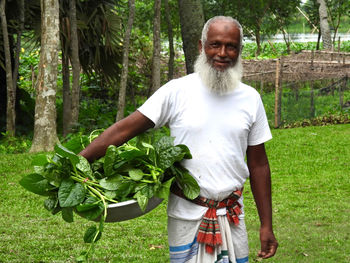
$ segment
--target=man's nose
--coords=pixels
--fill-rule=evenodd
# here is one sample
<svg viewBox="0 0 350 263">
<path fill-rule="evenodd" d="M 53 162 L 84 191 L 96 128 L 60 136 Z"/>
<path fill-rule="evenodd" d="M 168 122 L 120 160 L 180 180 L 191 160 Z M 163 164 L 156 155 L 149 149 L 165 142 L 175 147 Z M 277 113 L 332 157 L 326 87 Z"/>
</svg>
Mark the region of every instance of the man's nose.
<svg viewBox="0 0 350 263">
<path fill-rule="evenodd" d="M 222 45 L 219 50 L 218 56 L 219 55 L 221 57 L 226 57 L 227 55 L 227 51 L 225 45 Z"/>
</svg>

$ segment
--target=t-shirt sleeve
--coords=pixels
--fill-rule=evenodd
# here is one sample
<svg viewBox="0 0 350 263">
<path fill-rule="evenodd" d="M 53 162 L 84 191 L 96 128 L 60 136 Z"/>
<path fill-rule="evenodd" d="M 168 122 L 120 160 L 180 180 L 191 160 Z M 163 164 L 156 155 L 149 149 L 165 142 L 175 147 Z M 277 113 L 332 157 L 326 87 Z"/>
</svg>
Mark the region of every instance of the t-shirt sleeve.
<svg viewBox="0 0 350 263">
<path fill-rule="evenodd" d="M 171 87 L 166 84 L 160 88 L 148 99 L 146 101 L 143 105 L 138 108 L 139 113 L 140 112 L 148 118 L 155 124 L 154 128 L 158 128 L 168 123 L 171 115 Z"/>
<path fill-rule="evenodd" d="M 251 128 L 248 139 L 248 145 L 251 146 L 258 145 L 267 141 L 271 139 L 272 137 L 271 131 L 268 122 L 266 114 L 260 95 L 258 95 L 257 102 L 256 112 L 256 116 L 255 120 L 252 125 Z"/>
</svg>

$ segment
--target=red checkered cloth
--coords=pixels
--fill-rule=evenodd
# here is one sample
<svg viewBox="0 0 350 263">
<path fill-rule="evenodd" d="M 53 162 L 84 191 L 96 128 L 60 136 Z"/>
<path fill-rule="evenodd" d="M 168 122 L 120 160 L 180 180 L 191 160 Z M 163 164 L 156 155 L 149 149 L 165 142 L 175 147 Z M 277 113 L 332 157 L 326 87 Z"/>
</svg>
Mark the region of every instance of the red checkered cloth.
<svg viewBox="0 0 350 263">
<path fill-rule="evenodd" d="M 198 234 L 197 238 L 198 242 L 206 245 L 206 253 L 213 253 L 216 246 L 222 245 L 222 241 L 219 224 L 217 218 L 216 210 L 219 208 L 226 208 L 226 214 L 228 219 L 230 223 L 239 224 L 239 220 L 238 215 L 242 214 L 241 210 L 241 206 L 238 200 L 241 197 L 243 189 L 232 192 L 229 197 L 221 201 L 217 201 L 213 200 L 203 197 L 198 197 L 192 200 L 185 197 L 181 189 L 180 189 L 175 182 L 171 189 L 171 192 L 196 204 L 203 206 L 208 207 L 208 209 L 204 216 L 200 225 Z"/>
</svg>

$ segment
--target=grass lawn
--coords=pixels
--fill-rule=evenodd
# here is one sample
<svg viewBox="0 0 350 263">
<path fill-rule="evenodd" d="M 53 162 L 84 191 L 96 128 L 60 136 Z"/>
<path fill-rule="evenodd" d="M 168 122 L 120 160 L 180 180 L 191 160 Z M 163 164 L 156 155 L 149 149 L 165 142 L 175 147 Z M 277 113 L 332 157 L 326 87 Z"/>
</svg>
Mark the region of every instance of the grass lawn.
<svg viewBox="0 0 350 263">
<path fill-rule="evenodd" d="M 272 172 L 273 190 L 274 220 L 275 232 L 280 245 L 276 256 L 265 262 L 350 262 L 350 125 L 337 125 L 335 126 L 299 128 L 284 130 L 273 130 L 274 139 L 266 144 Z M 23 175 L 32 171 L 31 161 L 33 154 L 18 154 L 16 155 L 0 155 L 0 262 L 74 262 L 74 257 L 87 247 L 83 242 L 82 235 L 90 222 L 75 216 L 75 222 L 70 224 L 63 221 L 59 215 L 53 216 L 42 207 L 44 198 L 23 190 L 18 182 Z M 106 224 L 103 237 L 97 244 L 93 262 L 129 262 L 162 263 L 169 262 L 166 227 L 166 200 L 160 206 L 143 217 L 123 222 Z M 246 221 L 250 242 L 250 262 L 260 261 L 255 256 L 259 248 L 258 231 L 259 227 L 258 218 L 249 186 L 245 186 L 245 203 Z"/>
</svg>

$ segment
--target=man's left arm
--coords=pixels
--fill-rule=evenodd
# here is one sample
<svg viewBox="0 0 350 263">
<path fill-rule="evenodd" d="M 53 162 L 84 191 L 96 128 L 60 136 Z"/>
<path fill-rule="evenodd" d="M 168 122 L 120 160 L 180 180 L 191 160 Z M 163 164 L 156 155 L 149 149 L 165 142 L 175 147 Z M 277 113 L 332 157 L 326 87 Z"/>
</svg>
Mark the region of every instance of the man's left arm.
<svg viewBox="0 0 350 263">
<path fill-rule="evenodd" d="M 248 146 L 247 153 L 247 162 L 250 174 L 250 184 L 257 208 L 260 220 L 261 225 L 260 230 L 260 235 L 261 249 L 258 254 L 259 257 L 266 258 L 272 257 L 276 252 L 278 244 L 273 232 L 272 221 L 272 212 L 271 189 L 271 182 L 270 169 L 266 153 L 264 144 L 253 146 Z"/>
</svg>

